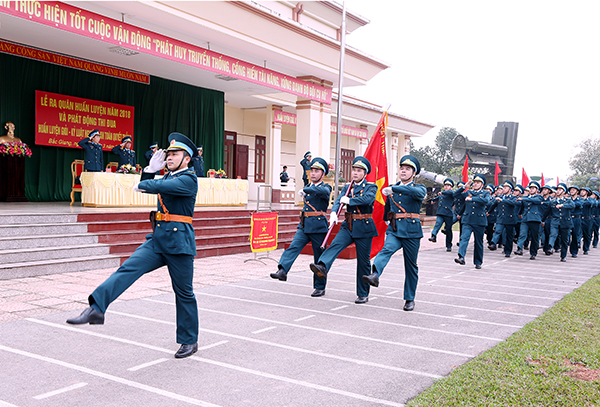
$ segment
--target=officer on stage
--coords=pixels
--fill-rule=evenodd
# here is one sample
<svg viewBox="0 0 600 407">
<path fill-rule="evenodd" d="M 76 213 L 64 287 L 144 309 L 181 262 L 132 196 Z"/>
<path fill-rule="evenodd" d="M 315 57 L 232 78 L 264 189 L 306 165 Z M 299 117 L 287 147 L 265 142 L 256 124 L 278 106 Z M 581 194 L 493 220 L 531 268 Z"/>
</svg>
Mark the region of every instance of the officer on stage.
<svg viewBox="0 0 600 407">
<path fill-rule="evenodd" d="M 300 215 L 300 222 L 291 244 L 288 248 L 282 255 L 278 265 L 278 271 L 270 274 L 271 278 L 286 281 L 288 272 L 296 259 L 305 246 L 310 242 L 313 250 L 314 262 L 317 263 L 323 251 L 320 247 L 324 240 L 328 230 L 327 211 L 332 190 L 331 186 L 323 182 L 322 178 L 328 174 L 329 168 L 328 164 L 323 158 L 317 157 L 311 162 L 310 178 L 312 182 L 299 192 L 304 201 L 304 208 Z M 313 284 L 315 286 L 325 286 L 325 281 L 320 277 L 315 274 Z"/>
<path fill-rule="evenodd" d="M 570 244 L 570 252 L 572 257 L 576 258 L 578 255 L 579 248 L 581 244 L 582 232 L 581 228 L 581 224 L 582 204 L 580 196 L 579 198 L 580 188 L 576 185 L 572 185 L 569 189 L 568 193 L 575 206 L 571 211 L 572 222 L 573 224 L 571 231 Z"/>
<path fill-rule="evenodd" d="M 190 356 L 197 351 L 198 331 L 198 310 L 193 288 L 194 257 L 196 253 L 195 236 L 192 220 L 198 187 L 197 178 L 193 170 L 188 168 L 192 157 L 198 153 L 192 141 L 180 133 L 172 133 L 169 137 L 169 146 L 166 151 L 158 150 L 153 156 L 149 166 L 144 169 L 140 182 L 134 190 L 158 195 L 157 212 L 152 212 L 153 233 L 148 234 L 144 243 L 103 283 L 88 298 L 90 306 L 77 317 L 66 320 L 71 324 L 104 324 L 106 309 L 115 299 L 144 274 L 166 265 L 169 271 L 176 300 L 177 342 L 182 345 L 175 355 L 176 359 Z M 155 174 L 165 166 L 165 154 L 168 172 L 162 179 L 153 179 Z"/>
<path fill-rule="evenodd" d="M 197 149 L 198 155 L 192 159 L 192 164 L 194 169 L 197 176 L 198 177 L 205 177 L 204 166 L 203 150 L 203 146 L 199 146 Z"/>
<path fill-rule="evenodd" d="M 100 135 L 99 130 L 94 130 L 89 133 L 88 137 L 81 140 L 78 144 L 85 152 L 85 157 L 84 170 L 90 172 L 102 172 L 104 169 L 104 164 L 102 150 L 102 146 L 100 143 Z"/>
<path fill-rule="evenodd" d="M 446 178 L 444 181 L 443 191 L 439 192 L 437 197 L 434 198 L 430 201 L 439 200 L 436 215 L 436 222 L 431 234 L 431 236 L 428 240 L 435 243 L 437 241 L 436 237 L 442 225 L 445 225 L 444 232 L 446 236 L 445 242 L 446 244 L 446 252 L 452 252 L 452 243 L 453 237 L 452 228 L 454 196 L 452 189 L 454 186 L 454 181 L 450 178 Z"/>
<path fill-rule="evenodd" d="M 528 186 L 529 191 L 529 195 L 518 197 L 516 201 L 522 204 L 522 210 L 521 227 L 517 245 L 517 249 L 514 253 L 517 255 L 523 255 L 523 250 L 524 244 L 528 236 L 531 235 L 530 250 L 530 260 L 535 260 L 539 247 L 539 232 L 543 214 L 542 204 L 543 198 L 538 192 L 541 188 L 539 183 L 535 181 L 531 181 Z"/>
<path fill-rule="evenodd" d="M 311 152 L 309 151 L 305 153 L 303 160 L 302 159 L 300 163 L 302 170 L 302 177 L 304 184 L 304 186 L 307 186 L 309 182 L 308 180 L 307 171 L 309 171 L 312 158 Z"/>
<path fill-rule="evenodd" d="M 507 180 L 503 185 L 503 195 L 495 197 L 495 202 L 492 204 L 491 209 L 497 208 L 497 214 L 496 229 L 492 240 L 492 244 L 487 247 L 491 250 L 496 250 L 499 241 L 503 243 L 503 250 L 506 257 L 510 257 L 512 251 L 514 235 L 514 228 L 517 221 L 516 209 L 516 198 L 512 193 L 514 186 L 510 180 Z M 500 241 L 503 237 L 504 241 Z"/>
<path fill-rule="evenodd" d="M 483 261 L 483 237 L 485 229 L 487 225 L 486 206 L 490 199 L 489 191 L 482 189 L 486 182 L 485 176 L 481 174 L 475 174 L 472 183 L 472 188 L 464 192 L 465 209 L 462 216 L 463 228 L 460 238 L 460 243 L 458 257 L 454 261 L 459 264 L 465 265 L 465 257 L 471 234 L 474 238 L 474 264 L 476 269 L 480 269 Z"/>
<path fill-rule="evenodd" d="M 567 248 L 568 246 L 569 232 L 573 224 L 571 214 L 571 210 L 575 208 L 575 204 L 572 199 L 567 199 L 565 196 L 567 189 L 566 183 L 559 183 L 556 189 L 556 198 L 550 201 L 552 221 L 551 228 L 551 233 L 549 239 L 550 248 L 554 246 L 555 242 L 559 242 L 560 246 L 561 262 L 566 262 Z"/>
<path fill-rule="evenodd" d="M 419 216 L 422 202 L 427 192 L 425 185 L 414 183 L 414 176 L 420 173 L 420 164 L 416 157 L 407 154 L 401 158 L 399 172 L 400 182 L 382 189 L 382 194 L 388 197 L 385 204 L 384 219 L 389 223 L 386 233 L 386 238 L 384 246 L 374 259 L 371 275 L 362 276 L 362 280 L 377 288 L 379 284 L 379 277 L 388 263 L 392 255 L 403 248 L 404 269 L 405 273 L 404 290 L 404 296 L 405 304 L 403 308 L 406 312 L 414 310 L 414 301 L 418 280 L 418 268 L 417 261 L 420 241 L 423 236 L 421 222 Z M 451 222 L 451 216 L 447 221 Z"/>
<path fill-rule="evenodd" d="M 135 152 L 131 148 L 132 144 L 132 140 L 130 136 L 127 136 L 122 139 L 121 144 L 114 147 L 111 152 L 119 157 L 118 162 L 119 169 L 123 166 L 128 164 L 135 168 L 136 164 L 136 159 Z"/>
<path fill-rule="evenodd" d="M 362 280 L 362 276 L 370 274 L 370 257 L 372 238 L 379 235 L 373 220 L 373 207 L 378 188 L 376 184 L 366 182 L 365 177 L 371 170 L 371 164 L 366 158 L 359 156 L 352 161 L 352 179 L 354 183 L 351 192 L 346 196 L 350 184 L 346 184 L 332 207 L 329 221 L 330 227 L 338 221 L 337 211 L 341 204 L 346 204 L 345 219 L 332 243 L 322 254 L 317 263 L 311 263 L 310 268 L 320 279 L 315 279 L 314 291 L 311 295 L 315 297 L 324 295 L 327 274 L 338 255 L 347 247 L 355 242 L 357 258 L 357 272 L 356 286 L 357 298 L 354 303 L 360 304 L 368 302 L 369 284 Z"/>
<path fill-rule="evenodd" d="M 156 142 L 153 143 L 153 144 L 149 146 L 149 150 L 145 153 L 146 164 L 149 165 L 151 159 L 154 153 L 157 151 L 158 147 L 158 143 Z"/>
<path fill-rule="evenodd" d="M 583 187 L 580 192 L 581 200 L 582 213 L 581 214 L 581 229 L 583 241 L 583 254 L 588 256 L 591 243 L 593 222 L 592 216 L 592 212 L 595 201 L 591 196 L 591 189 L 588 187 Z"/>
</svg>

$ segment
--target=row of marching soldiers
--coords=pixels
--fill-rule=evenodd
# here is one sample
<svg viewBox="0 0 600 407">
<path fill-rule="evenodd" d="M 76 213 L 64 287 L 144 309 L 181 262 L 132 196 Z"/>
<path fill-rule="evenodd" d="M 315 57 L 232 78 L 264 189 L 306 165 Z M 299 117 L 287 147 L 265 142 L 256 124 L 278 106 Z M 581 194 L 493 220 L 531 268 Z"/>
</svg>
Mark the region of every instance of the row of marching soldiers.
<svg viewBox="0 0 600 407">
<path fill-rule="evenodd" d="M 559 183 L 556 187 L 548 185 L 541 186 L 538 182 L 532 180 L 526 188 L 508 181 L 501 185 L 496 186 L 489 184 L 482 188 L 486 178 L 478 173 L 470 184 L 458 183 L 458 190 L 454 190 L 454 181 L 448 178 L 444 182 L 444 190 L 434 199 L 439 199 L 436 223 L 429 240 L 436 243 L 441 226 L 445 224 L 446 244 L 447 252 L 452 250 L 452 225 L 458 221 L 460 225 L 460 235 L 459 252 L 455 262 L 464 265 L 466 249 L 472 232 L 474 236 L 474 264 L 479 270 L 483 261 L 483 237 L 485 233 L 489 250 L 503 249 L 505 257 L 510 257 L 516 242 L 515 255 L 522 255 L 529 248 L 530 259 L 534 261 L 540 249 L 548 256 L 560 251 L 560 261 L 565 263 L 568 252 L 575 259 L 581 248 L 586 256 L 591 247 L 596 248 L 599 240 L 600 214 L 600 192 L 594 191 L 587 187 L 581 188 L 575 185 L 569 187 L 564 183 Z"/>
</svg>

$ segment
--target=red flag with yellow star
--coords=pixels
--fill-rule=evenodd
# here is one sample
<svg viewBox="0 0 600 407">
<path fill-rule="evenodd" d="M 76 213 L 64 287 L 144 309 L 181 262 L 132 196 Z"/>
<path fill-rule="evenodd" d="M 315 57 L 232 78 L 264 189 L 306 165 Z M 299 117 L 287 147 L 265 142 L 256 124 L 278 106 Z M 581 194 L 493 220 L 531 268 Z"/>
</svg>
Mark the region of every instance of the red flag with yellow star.
<svg viewBox="0 0 600 407">
<path fill-rule="evenodd" d="M 381 190 L 385 187 L 389 186 L 389 181 L 387 163 L 386 144 L 385 140 L 388 121 L 388 116 L 387 111 L 384 111 L 382 116 L 365 152 L 364 157 L 371 163 L 371 171 L 366 177 L 366 181 L 377 184 L 378 188 L 373 210 L 373 218 L 379 235 L 372 240 L 371 258 L 375 256 L 383 247 L 385 240 L 385 233 L 387 226 L 384 220 L 385 201 L 382 195 Z"/>
</svg>

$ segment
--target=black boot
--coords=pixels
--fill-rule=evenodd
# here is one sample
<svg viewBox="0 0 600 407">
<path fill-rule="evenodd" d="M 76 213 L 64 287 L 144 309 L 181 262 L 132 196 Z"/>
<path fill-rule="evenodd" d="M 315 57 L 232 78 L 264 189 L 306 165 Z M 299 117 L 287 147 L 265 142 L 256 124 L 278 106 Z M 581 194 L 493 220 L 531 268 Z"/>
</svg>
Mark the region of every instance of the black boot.
<svg viewBox="0 0 600 407">
<path fill-rule="evenodd" d="M 277 279 L 281 281 L 286 281 L 287 279 L 287 273 L 281 268 L 279 268 L 277 272 L 273 273 L 270 273 L 270 277 L 274 279 Z"/>
<path fill-rule="evenodd" d="M 86 308 L 78 317 L 69 319 L 66 322 L 70 324 L 104 324 L 104 313 L 97 311 L 91 307 Z"/>
</svg>

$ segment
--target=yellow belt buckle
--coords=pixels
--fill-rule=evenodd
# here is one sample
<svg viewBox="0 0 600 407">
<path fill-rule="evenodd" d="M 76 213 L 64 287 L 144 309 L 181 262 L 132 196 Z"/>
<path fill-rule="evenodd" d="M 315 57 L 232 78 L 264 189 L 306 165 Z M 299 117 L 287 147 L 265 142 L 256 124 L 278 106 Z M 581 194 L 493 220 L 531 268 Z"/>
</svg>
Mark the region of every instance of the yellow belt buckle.
<svg viewBox="0 0 600 407">
<path fill-rule="evenodd" d="M 165 214 L 158 212 L 156 214 L 156 220 L 158 221 L 162 221 L 164 219 L 163 216 Z"/>
</svg>

